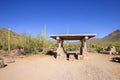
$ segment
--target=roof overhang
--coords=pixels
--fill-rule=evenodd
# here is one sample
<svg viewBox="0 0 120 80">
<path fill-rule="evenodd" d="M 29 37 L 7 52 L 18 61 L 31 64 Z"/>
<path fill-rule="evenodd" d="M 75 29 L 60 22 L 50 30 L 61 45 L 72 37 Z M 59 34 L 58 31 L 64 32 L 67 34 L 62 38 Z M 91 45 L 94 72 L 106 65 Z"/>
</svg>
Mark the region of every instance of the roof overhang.
<svg viewBox="0 0 120 80">
<path fill-rule="evenodd" d="M 86 37 L 89 39 L 96 36 L 96 34 L 63 34 L 55 35 L 57 34 L 53 34 L 51 35 L 50 36 L 50 37 L 57 40 L 57 36 L 58 37 L 63 40 L 81 40 Z"/>
</svg>

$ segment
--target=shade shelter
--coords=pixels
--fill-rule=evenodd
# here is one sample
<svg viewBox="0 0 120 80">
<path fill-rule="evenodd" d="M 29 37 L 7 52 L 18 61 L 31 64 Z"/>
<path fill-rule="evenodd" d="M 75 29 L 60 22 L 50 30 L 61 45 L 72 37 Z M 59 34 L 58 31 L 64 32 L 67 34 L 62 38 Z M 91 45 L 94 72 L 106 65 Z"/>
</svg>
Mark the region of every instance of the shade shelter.
<svg viewBox="0 0 120 80">
<path fill-rule="evenodd" d="M 57 40 L 58 44 L 57 53 L 57 55 L 61 55 L 60 56 L 64 55 L 64 49 L 63 44 L 64 40 L 80 40 L 81 42 L 80 50 L 80 54 L 83 55 L 87 54 L 87 52 L 86 41 L 90 39 L 91 38 L 96 36 L 96 34 L 60 34 L 56 35 L 58 34 L 52 34 L 54 35 L 50 35 L 50 37 L 56 40 Z"/>
</svg>

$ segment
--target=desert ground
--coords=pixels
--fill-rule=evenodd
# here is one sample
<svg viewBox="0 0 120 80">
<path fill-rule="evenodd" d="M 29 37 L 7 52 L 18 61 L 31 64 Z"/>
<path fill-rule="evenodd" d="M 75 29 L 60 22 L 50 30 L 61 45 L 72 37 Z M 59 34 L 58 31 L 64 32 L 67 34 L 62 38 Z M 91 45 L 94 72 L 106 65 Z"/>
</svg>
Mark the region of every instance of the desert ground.
<svg viewBox="0 0 120 80">
<path fill-rule="evenodd" d="M 15 58 L 15 62 L 13 63 L 5 63 L 8 65 L 5 67 L 0 69 L 0 80 L 120 80 L 120 63 L 114 62 L 111 61 L 112 58 L 116 56 L 114 55 L 101 54 L 95 53 L 89 53 L 88 56 L 89 57 L 85 59 L 79 58 L 79 60 L 75 60 L 71 55 L 69 61 L 64 58 L 55 59 L 53 56 L 38 55 L 34 55 L 26 57 L 20 58 Z"/>
</svg>

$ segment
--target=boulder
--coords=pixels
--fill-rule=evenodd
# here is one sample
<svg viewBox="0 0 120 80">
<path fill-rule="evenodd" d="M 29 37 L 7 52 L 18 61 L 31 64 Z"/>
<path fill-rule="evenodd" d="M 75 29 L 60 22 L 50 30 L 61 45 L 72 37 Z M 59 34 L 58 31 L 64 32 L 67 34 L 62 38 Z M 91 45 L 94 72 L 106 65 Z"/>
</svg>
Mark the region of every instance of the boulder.
<svg viewBox="0 0 120 80">
<path fill-rule="evenodd" d="M 1 57 L 0 59 L 0 68 L 3 68 L 5 66 L 4 61 Z"/>
<path fill-rule="evenodd" d="M 8 63 L 12 63 L 16 61 L 11 57 L 9 57 L 6 62 Z"/>
</svg>

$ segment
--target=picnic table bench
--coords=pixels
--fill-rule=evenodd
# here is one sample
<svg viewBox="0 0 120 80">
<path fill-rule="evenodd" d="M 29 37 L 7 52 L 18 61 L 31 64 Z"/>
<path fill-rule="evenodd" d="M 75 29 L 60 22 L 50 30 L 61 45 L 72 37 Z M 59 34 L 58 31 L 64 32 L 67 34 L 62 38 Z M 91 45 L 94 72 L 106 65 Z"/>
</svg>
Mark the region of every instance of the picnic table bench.
<svg viewBox="0 0 120 80">
<path fill-rule="evenodd" d="M 75 51 L 67 51 L 66 54 L 67 60 L 69 60 L 69 56 L 72 55 L 74 55 L 74 58 L 77 59 L 78 59 L 78 56 L 79 52 Z"/>
<path fill-rule="evenodd" d="M 107 53 L 111 55 L 111 54 L 115 54 L 116 52 L 115 46 L 109 46 L 105 48 L 104 48 L 99 52 L 102 53 Z"/>
</svg>

